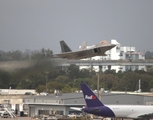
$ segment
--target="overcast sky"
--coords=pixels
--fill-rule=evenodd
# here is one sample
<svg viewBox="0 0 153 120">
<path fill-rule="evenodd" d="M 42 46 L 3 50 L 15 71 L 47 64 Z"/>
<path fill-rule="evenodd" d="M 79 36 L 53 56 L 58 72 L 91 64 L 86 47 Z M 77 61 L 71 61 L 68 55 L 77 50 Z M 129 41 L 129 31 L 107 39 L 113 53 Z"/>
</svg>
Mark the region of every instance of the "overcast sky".
<svg viewBox="0 0 153 120">
<path fill-rule="evenodd" d="M 77 50 L 79 46 L 83 41 L 87 41 L 88 45 L 96 44 L 103 40 L 111 41 L 111 39 L 116 39 L 123 46 L 135 46 L 137 50 L 153 51 L 153 0 L 0 0 L 0 50 L 6 51 L 13 50 L 20 50 L 25 51 L 25 49 L 39 50 L 44 47 L 46 49 L 51 49 L 55 53 L 59 53 L 60 49 L 59 40 L 65 40 L 72 50 Z"/>
</svg>

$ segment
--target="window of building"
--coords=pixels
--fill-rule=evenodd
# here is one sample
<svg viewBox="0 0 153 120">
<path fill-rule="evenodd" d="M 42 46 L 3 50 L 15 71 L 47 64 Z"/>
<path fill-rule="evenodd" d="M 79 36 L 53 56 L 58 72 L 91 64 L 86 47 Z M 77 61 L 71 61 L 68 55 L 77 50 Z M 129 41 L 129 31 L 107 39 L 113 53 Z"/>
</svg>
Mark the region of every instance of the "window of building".
<svg viewBox="0 0 153 120">
<path fill-rule="evenodd" d="M 125 59 L 129 59 L 129 54 L 126 54 Z"/>
<path fill-rule="evenodd" d="M 139 59 L 139 54 L 135 54 L 135 59 Z"/>
<path fill-rule="evenodd" d="M 59 110 L 58 111 L 57 109 L 56 114 L 61 115 L 65 114 L 64 113 L 63 111 Z"/>
<path fill-rule="evenodd" d="M 38 114 L 41 115 L 49 115 L 49 110 L 38 110 Z"/>
<path fill-rule="evenodd" d="M 135 70 L 138 70 L 138 66 L 135 66 Z"/>
<path fill-rule="evenodd" d="M 120 51 L 120 52 L 119 56 L 123 56 L 123 51 Z"/>
</svg>

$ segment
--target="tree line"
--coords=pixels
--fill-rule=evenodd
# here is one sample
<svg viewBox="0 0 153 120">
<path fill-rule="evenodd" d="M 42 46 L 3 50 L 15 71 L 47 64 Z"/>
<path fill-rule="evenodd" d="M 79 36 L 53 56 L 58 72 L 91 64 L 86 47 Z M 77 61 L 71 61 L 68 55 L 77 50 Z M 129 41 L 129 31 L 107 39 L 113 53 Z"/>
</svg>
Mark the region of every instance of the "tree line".
<svg viewBox="0 0 153 120">
<path fill-rule="evenodd" d="M 93 90 L 94 89 L 97 89 L 97 81 L 98 77 L 96 72 L 94 71 L 90 71 L 90 69 L 82 69 L 80 70 L 78 66 L 74 65 L 70 65 L 67 69 L 60 68 L 62 67 L 55 66 L 56 60 L 54 61 L 52 57 L 53 53 L 51 50 L 49 50 L 41 49 L 40 51 L 36 51 L 31 53 L 25 52 L 27 53 L 23 53 L 19 51 L 15 51 L 9 52 L 6 53 L 1 51 L 0 54 L 1 54 L 0 61 L 21 60 L 31 59 L 35 59 L 36 60 L 38 64 L 35 64 L 35 65 L 28 68 L 25 68 L 13 71 L 9 71 L 1 69 L 0 72 L 0 89 L 35 89 L 39 93 L 44 91 L 49 93 L 53 93 L 55 89 L 60 91 L 64 93 L 69 92 L 74 92 L 78 90 L 80 90 L 80 85 L 81 83 L 85 83 L 91 86 Z M 134 91 L 138 90 L 138 81 L 141 80 L 141 88 L 143 92 L 149 92 L 152 87 L 153 89 L 153 67 L 150 67 L 147 72 L 143 71 L 144 70 L 128 71 L 124 72 L 120 71 L 117 73 L 113 70 L 107 70 L 104 72 L 99 73 L 99 84 L 100 88 L 104 88 L 105 90 L 116 91 Z"/>
<path fill-rule="evenodd" d="M 21 60 L 35 59 L 39 59 L 48 58 L 52 57 L 53 53 L 53 51 L 49 49 L 45 49 L 43 48 L 40 50 L 34 50 L 32 51 L 28 49 L 23 52 L 19 50 L 14 50 L 6 52 L 1 50 L 0 51 L 0 61 L 6 61 Z"/>
<path fill-rule="evenodd" d="M 51 93 L 55 92 L 54 91 L 54 90 L 58 90 L 64 93 L 69 92 L 73 92 L 79 90 L 80 90 L 80 85 L 81 83 L 85 83 L 91 86 L 93 90 L 97 88 L 97 81 L 98 77 L 96 72 L 94 71 L 90 72 L 90 70 L 88 69 L 82 69 L 80 70 L 78 66 L 74 65 L 70 65 L 67 70 L 61 70 L 63 69 L 59 67 L 55 67 L 49 62 L 51 61 L 44 60 L 41 64 L 31 67 L 19 70 L 9 72 L 9 71 L 4 70 L 0 70 L 0 89 L 10 89 L 8 88 L 15 89 L 35 89 L 39 93 L 45 91 Z M 141 88 L 143 92 L 149 92 L 152 87 L 153 89 L 153 68 L 151 68 L 150 71 L 146 72 L 141 70 L 133 71 L 128 71 L 124 72 L 120 71 L 117 73 L 113 70 L 106 70 L 105 72 L 99 73 L 99 84 L 100 88 L 104 88 L 105 90 L 116 91 L 134 91 L 138 90 L 138 81 L 141 80 Z"/>
</svg>

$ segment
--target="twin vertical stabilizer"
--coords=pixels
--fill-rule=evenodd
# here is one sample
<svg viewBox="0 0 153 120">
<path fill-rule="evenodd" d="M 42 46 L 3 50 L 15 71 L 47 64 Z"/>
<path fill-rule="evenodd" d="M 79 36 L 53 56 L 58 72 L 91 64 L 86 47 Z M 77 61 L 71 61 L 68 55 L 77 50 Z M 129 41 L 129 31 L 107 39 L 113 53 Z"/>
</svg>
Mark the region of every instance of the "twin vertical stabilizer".
<svg viewBox="0 0 153 120">
<path fill-rule="evenodd" d="M 61 51 L 62 53 L 67 52 L 71 52 L 72 51 L 66 43 L 62 40 L 61 42 L 60 40 Z"/>
</svg>

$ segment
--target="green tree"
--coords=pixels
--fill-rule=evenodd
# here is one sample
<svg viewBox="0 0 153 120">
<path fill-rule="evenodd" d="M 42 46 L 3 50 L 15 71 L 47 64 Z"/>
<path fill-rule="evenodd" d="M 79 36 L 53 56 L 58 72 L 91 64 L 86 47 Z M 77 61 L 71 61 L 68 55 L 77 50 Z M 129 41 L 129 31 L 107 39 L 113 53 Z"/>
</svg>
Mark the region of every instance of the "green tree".
<svg viewBox="0 0 153 120">
<path fill-rule="evenodd" d="M 74 82 L 72 82 L 69 84 L 70 86 L 75 88 L 80 89 L 80 84 L 85 83 L 89 85 L 91 85 L 91 84 L 93 80 L 93 78 L 77 78 L 79 79 L 75 79 Z"/>
<path fill-rule="evenodd" d="M 112 74 L 108 74 L 100 73 L 99 76 L 99 87 L 102 88 L 106 89 L 107 90 L 116 90 L 119 89 L 115 86 L 117 86 L 119 82 L 119 78 Z M 93 83 L 93 88 L 96 89 L 97 89 L 97 82 L 98 78 L 97 74 L 94 78 L 95 82 L 94 80 L 93 82 L 92 85 Z"/>
<path fill-rule="evenodd" d="M 55 81 L 63 84 L 68 84 L 66 83 L 70 82 L 70 79 L 66 76 L 58 76 L 55 80 Z"/>
<path fill-rule="evenodd" d="M 36 60 L 43 59 L 44 58 L 44 54 L 43 54 L 39 51 L 33 51 L 31 57 L 31 59 L 38 59 Z"/>
<path fill-rule="evenodd" d="M 89 69 L 81 69 L 79 75 L 80 73 L 80 78 L 83 78 L 92 77 L 93 74 L 94 76 L 94 71 L 90 72 Z"/>
<path fill-rule="evenodd" d="M 69 78 L 73 80 L 79 78 L 80 76 L 79 72 L 80 74 L 79 66 L 77 66 L 73 64 L 69 66 L 68 69 L 67 73 Z"/>
<path fill-rule="evenodd" d="M 119 90 L 126 91 L 133 91 L 137 90 L 138 86 L 138 81 L 140 78 L 139 74 L 138 74 L 134 72 L 128 72 L 126 73 L 125 73 L 123 77 L 120 79 L 120 85 Z"/>
<path fill-rule="evenodd" d="M 46 91 L 46 86 L 42 85 L 40 85 L 36 88 L 36 92 L 40 93 Z"/>
<path fill-rule="evenodd" d="M 149 92 L 150 90 L 153 86 L 152 82 L 153 78 L 153 76 L 148 74 L 139 74 L 140 76 L 141 84 L 141 88 L 143 92 Z"/>
<path fill-rule="evenodd" d="M 11 76 L 8 72 L 1 70 L 0 71 L 0 88 L 3 89 L 9 89 L 11 81 Z"/>
<path fill-rule="evenodd" d="M 69 85 L 65 85 L 62 89 L 62 93 L 69 93 L 77 91 L 77 88 L 70 87 Z"/>
<path fill-rule="evenodd" d="M 63 90 L 61 89 L 65 86 L 61 83 L 55 82 L 48 82 L 47 85 L 47 92 L 53 93 L 55 89 L 56 90 Z"/>
</svg>

